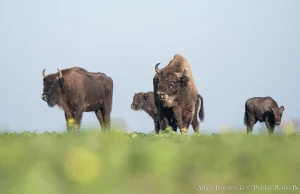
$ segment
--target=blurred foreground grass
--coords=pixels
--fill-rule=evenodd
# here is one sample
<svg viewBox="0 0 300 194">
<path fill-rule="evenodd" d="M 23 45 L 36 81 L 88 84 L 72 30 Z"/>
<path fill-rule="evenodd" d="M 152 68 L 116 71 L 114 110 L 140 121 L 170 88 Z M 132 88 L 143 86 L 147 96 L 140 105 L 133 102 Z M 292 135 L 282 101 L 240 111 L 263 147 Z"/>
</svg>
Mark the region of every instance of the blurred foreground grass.
<svg viewBox="0 0 300 194">
<path fill-rule="evenodd" d="M 109 194 L 151 194 L 162 193 L 167 194 L 200 193 L 274 193 L 281 186 L 291 186 L 291 191 L 277 191 L 280 193 L 298 193 L 300 189 L 300 137 L 296 135 L 275 136 L 261 135 L 251 135 L 232 133 L 194 136 L 180 135 L 173 133 L 168 133 L 157 135 L 153 134 L 127 133 L 115 131 L 108 133 L 101 133 L 94 131 L 88 131 L 84 133 L 73 134 L 59 133 L 48 133 L 38 134 L 26 132 L 20 134 L 12 133 L 7 133 L 0 135 L 0 194 L 98 194 L 102 193 Z M 231 186 L 237 187 L 230 190 L 208 190 L 216 188 L 216 184 L 220 187 Z"/>
</svg>

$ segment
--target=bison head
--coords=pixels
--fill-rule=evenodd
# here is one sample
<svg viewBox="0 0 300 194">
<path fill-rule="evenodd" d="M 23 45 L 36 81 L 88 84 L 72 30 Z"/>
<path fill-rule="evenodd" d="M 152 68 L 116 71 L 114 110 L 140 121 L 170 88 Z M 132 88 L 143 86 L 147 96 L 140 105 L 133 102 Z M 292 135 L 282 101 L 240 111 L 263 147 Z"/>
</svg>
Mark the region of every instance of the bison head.
<svg viewBox="0 0 300 194">
<path fill-rule="evenodd" d="M 189 76 L 188 78 L 186 70 L 180 75 L 179 76 L 175 74 L 169 73 L 171 74 L 164 74 L 162 70 L 158 72 L 159 76 L 159 82 L 157 88 L 158 89 L 157 94 L 159 99 L 165 107 L 172 107 L 175 99 L 180 90 L 181 90 L 186 86 L 189 81 Z"/>
<path fill-rule="evenodd" d="M 141 93 L 137 93 L 133 96 L 133 100 L 131 104 L 131 108 L 134 110 L 141 110 L 141 108 L 144 104 L 148 97 L 148 94 L 147 93 L 139 92 Z"/>
<path fill-rule="evenodd" d="M 58 73 L 55 74 L 45 75 L 45 68 L 42 73 L 44 78 L 43 81 L 44 88 L 43 89 L 42 99 L 47 102 L 47 103 L 49 107 L 52 107 L 59 103 L 59 97 L 61 92 L 61 88 L 63 85 L 64 79 L 62 75 L 62 73 L 58 68 Z"/>
<path fill-rule="evenodd" d="M 279 107 L 281 108 L 273 108 L 272 106 L 271 110 L 274 115 L 275 123 L 278 127 L 281 123 L 281 119 L 283 114 L 284 108 L 284 106 Z"/>
</svg>

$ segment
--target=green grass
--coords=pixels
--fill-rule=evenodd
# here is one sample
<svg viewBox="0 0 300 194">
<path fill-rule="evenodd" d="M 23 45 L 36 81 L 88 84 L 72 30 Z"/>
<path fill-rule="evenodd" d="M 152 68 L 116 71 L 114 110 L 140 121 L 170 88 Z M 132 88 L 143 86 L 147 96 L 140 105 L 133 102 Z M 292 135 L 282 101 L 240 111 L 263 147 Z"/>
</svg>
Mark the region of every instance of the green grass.
<svg viewBox="0 0 300 194">
<path fill-rule="evenodd" d="M 26 132 L 20 134 L 14 133 L 7 133 L 0 135 L 0 182 L 1 194 L 102 194 L 152 194 L 161 193 L 165 194 L 198 193 L 279 193 L 298 193 L 300 189 L 287 191 L 275 191 L 278 186 L 290 186 L 300 184 L 300 135 L 271 136 L 265 135 L 246 135 L 242 133 L 231 133 L 195 136 L 167 133 L 156 135 L 152 133 L 147 134 L 137 133 L 125 133 L 121 132 L 101 133 L 94 131 L 89 131 L 82 133 L 75 134 L 57 133 L 48 133 L 38 134 Z M 216 186 L 238 186 L 244 190 L 199 191 L 199 186 L 204 187 L 211 186 L 214 190 Z M 259 186 L 267 187 L 271 190 L 258 190 Z"/>
</svg>

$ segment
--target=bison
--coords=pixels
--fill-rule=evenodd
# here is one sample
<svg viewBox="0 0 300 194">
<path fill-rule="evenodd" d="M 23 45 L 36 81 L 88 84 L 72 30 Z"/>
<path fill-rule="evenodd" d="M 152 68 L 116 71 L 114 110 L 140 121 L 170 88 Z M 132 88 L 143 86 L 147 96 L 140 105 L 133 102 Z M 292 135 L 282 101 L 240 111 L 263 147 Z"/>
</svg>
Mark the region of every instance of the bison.
<svg viewBox="0 0 300 194">
<path fill-rule="evenodd" d="M 67 124 L 67 132 L 75 131 L 79 131 L 83 112 L 95 112 L 96 116 L 100 123 L 101 129 L 105 131 L 110 131 L 110 116 L 112 109 L 113 87 L 113 80 L 103 73 L 98 72 L 98 73 L 91 72 L 79 67 L 73 67 L 62 70 L 56 69 L 59 71 L 55 74 L 45 75 L 45 68 L 42 73 L 43 77 L 43 90 L 42 99 L 47 102 L 48 106 L 51 107 L 57 106 L 63 109 Z"/>
<path fill-rule="evenodd" d="M 154 96 L 154 92 L 138 92 L 140 93 L 135 93 L 134 97 L 133 95 L 133 100 L 131 104 L 131 109 L 136 110 L 134 111 L 142 110 L 146 112 L 153 120 L 154 122 L 155 132 L 158 133 L 159 133 L 160 129 L 159 120 L 159 113 L 156 105 L 155 104 Z M 199 111 L 199 117 L 201 118 L 201 122 L 203 120 L 204 116 L 203 98 L 200 94 L 198 95 L 199 99 L 198 99 L 195 107 L 197 112 L 201 102 L 201 107 Z M 168 124 L 171 125 L 174 131 L 177 131 L 177 127 L 173 120 L 172 119 L 168 119 L 170 120 L 167 120 Z M 200 102 L 199 100 L 200 98 Z"/>
<path fill-rule="evenodd" d="M 152 92 L 138 92 L 140 93 L 135 93 L 134 97 L 133 95 L 133 100 L 131 104 L 131 109 L 136 110 L 134 111 L 142 110 L 146 112 L 153 120 L 154 122 L 155 132 L 158 133 L 159 131 L 159 119 L 158 110 L 155 104 L 154 99 L 154 93 Z"/>
<path fill-rule="evenodd" d="M 193 78 L 190 66 L 186 59 L 182 55 L 176 54 L 166 67 L 160 70 L 158 68 L 159 63 L 155 65 L 156 74 L 153 79 L 153 86 L 155 97 L 155 103 L 158 108 L 159 113 L 159 117 L 160 129 L 164 130 L 167 126 L 165 120 L 175 120 L 171 123 L 173 129 L 179 127 L 182 134 L 183 133 L 187 133 L 190 123 L 193 128 L 195 133 L 199 133 L 200 123 L 197 118 L 197 113 L 199 105 L 199 97 L 196 85 Z M 200 109 L 199 114 L 200 121 L 203 121 L 204 119 L 203 98 L 202 100 Z"/>
<path fill-rule="evenodd" d="M 268 96 L 266 97 L 254 97 L 247 99 L 247 100 L 245 104 L 244 123 L 247 127 L 247 133 L 252 133 L 254 125 L 258 122 L 257 121 L 261 122 L 265 122 L 267 128 L 270 136 L 274 133 L 275 124 L 278 127 L 281 123 L 281 119 L 285 108 L 282 106 L 278 107 L 278 105 L 276 101 L 272 98 Z"/>
</svg>

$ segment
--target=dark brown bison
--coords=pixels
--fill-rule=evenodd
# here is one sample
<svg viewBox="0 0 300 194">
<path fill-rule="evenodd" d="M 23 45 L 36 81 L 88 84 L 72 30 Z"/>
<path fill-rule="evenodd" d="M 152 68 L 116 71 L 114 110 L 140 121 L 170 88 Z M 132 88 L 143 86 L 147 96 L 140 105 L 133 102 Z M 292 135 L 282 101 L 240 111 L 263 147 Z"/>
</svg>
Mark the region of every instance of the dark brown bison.
<svg viewBox="0 0 300 194">
<path fill-rule="evenodd" d="M 134 97 L 133 95 L 133 100 L 131 104 L 131 108 L 136 111 L 141 110 L 145 111 L 149 116 L 153 119 L 156 133 L 159 133 L 160 129 L 159 120 L 159 115 L 157 107 L 155 104 L 154 96 L 154 92 L 148 92 L 146 93 L 142 92 L 138 92 L 140 93 L 135 93 Z M 198 110 L 201 102 L 201 107 L 199 111 L 199 117 L 202 122 L 204 118 L 203 98 L 200 94 L 198 95 L 199 99 L 198 99 L 195 107 L 196 109 L 196 113 Z M 175 122 L 171 118 L 167 120 L 169 126 L 172 126 L 173 130 L 177 132 L 177 126 Z"/>
<path fill-rule="evenodd" d="M 155 103 L 158 108 L 159 113 L 160 127 L 164 131 L 168 123 L 164 121 L 175 120 L 171 123 L 173 129 L 179 127 L 181 132 L 182 133 L 186 133 L 191 123 L 195 133 L 199 133 L 200 123 L 197 118 L 197 113 L 199 105 L 199 97 L 195 82 L 194 81 L 189 63 L 187 61 L 182 55 L 176 54 L 166 67 L 160 70 L 158 68 L 159 63 L 155 66 L 156 74 L 153 79 L 153 85 L 155 97 Z M 201 99 L 201 107 L 199 113 L 199 117 L 202 122 L 204 120 L 203 99 Z"/>
<path fill-rule="evenodd" d="M 113 88 L 113 80 L 109 77 L 102 73 L 95 73 L 89 72 L 82 68 L 78 67 L 74 67 L 62 70 L 54 74 L 45 75 L 45 68 L 43 71 L 43 86 L 44 84 L 42 99 L 47 102 L 49 107 L 53 107 L 56 105 L 64 110 L 65 116 L 67 123 L 67 131 L 69 132 L 74 130 L 79 132 L 83 112 L 89 112 L 94 111 L 100 123 L 102 129 L 110 130 L 110 116 L 112 108 Z"/>
<path fill-rule="evenodd" d="M 199 109 L 199 114 L 200 121 L 204 121 L 204 113 L 203 98 L 199 93 L 198 95 L 199 99 L 197 99 L 195 106 L 195 113 L 197 113 Z M 197 114 L 195 114 L 193 119 L 192 124 L 193 130 L 197 132 L 198 133 L 199 133 L 200 123 L 201 122 L 197 121 Z M 178 127 L 176 123 L 176 120 L 172 118 L 170 120 L 170 117 L 167 123 L 169 126 L 170 124 L 172 128 L 175 132 L 177 131 L 177 127 Z M 193 122 L 195 122 L 194 126 L 193 123 Z M 200 111 L 199 108 L 199 106 L 200 107 Z"/>
<path fill-rule="evenodd" d="M 154 99 L 154 94 L 153 92 L 149 92 L 143 93 L 145 92 L 138 92 L 140 93 L 135 93 L 134 97 L 133 95 L 133 100 L 131 104 L 131 108 L 136 111 L 141 110 L 145 111 L 153 120 L 154 122 L 155 132 L 158 133 L 159 131 L 159 119 L 158 110 L 155 104 Z"/>
<path fill-rule="evenodd" d="M 247 127 L 247 133 L 251 132 L 252 133 L 254 125 L 258 122 L 257 121 L 261 122 L 265 122 L 267 128 L 270 135 L 274 133 L 275 124 L 278 127 L 281 123 L 281 119 L 283 114 L 284 108 L 284 106 L 278 107 L 278 106 L 277 102 L 273 99 L 271 97 L 267 96 L 268 97 L 256 97 L 250 98 L 246 101 L 245 105 L 244 122 L 244 123 Z"/>
</svg>

